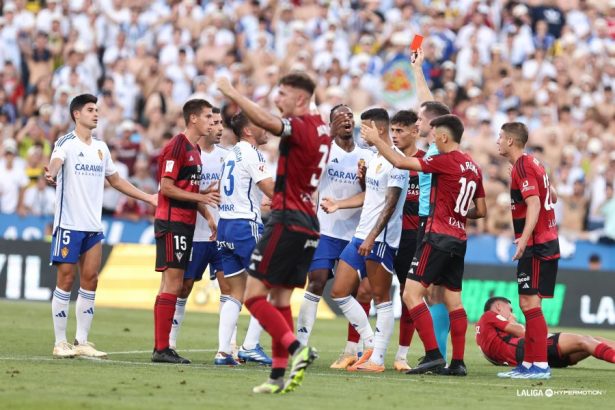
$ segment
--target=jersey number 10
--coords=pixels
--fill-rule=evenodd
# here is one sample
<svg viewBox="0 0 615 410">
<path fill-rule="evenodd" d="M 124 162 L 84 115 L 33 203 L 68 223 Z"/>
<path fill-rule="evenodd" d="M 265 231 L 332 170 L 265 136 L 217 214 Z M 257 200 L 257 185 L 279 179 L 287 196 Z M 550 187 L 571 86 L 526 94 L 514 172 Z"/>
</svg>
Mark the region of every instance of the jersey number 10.
<svg viewBox="0 0 615 410">
<path fill-rule="evenodd" d="M 454 211 L 460 214 L 465 217 L 469 210 L 471 200 L 475 194 L 477 185 L 475 181 L 469 181 L 463 176 L 459 181 L 461 185 L 460 191 L 456 201 L 456 205 Z"/>
</svg>

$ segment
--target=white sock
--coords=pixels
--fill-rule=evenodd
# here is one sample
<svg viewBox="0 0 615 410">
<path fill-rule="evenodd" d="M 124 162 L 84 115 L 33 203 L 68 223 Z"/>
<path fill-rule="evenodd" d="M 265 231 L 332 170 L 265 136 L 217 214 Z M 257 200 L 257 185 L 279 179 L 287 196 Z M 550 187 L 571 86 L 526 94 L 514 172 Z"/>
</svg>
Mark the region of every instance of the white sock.
<svg viewBox="0 0 615 410">
<path fill-rule="evenodd" d="M 356 355 L 358 352 L 359 346 L 358 348 L 358 343 L 349 341 L 347 341 L 344 353 Z"/>
<path fill-rule="evenodd" d="M 384 302 L 376 306 L 377 316 L 374 351 L 370 359 L 374 363 L 378 365 L 383 365 L 388 344 L 394 328 L 394 322 L 393 305 L 391 301 L 387 302 Z"/>
<path fill-rule="evenodd" d="M 231 354 L 231 341 L 233 330 L 234 330 L 238 319 L 242 304 L 236 299 L 229 296 L 222 308 L 220 312 L 219 333 L 219 344 L 218 351 Z"/>
<path fill-rule="evenodd" d="M 322 297 L 306 291 L 300 309 L 297 321 L 297 340 L 303 345 L 307 345 L 312 330 L 316 319 L 318 304 L 321 298 Z"/>
<path fill-rule="evenodd" d="M 94 315 L 95 291 L 90 291 L 80 288 L 78 292 L 78 297 L 76 303 L 76 339 L 79 344 L 86 344 L 88 340 L 88 336 Z"/>
<path fill-rule="evenodd" d="M 342 311 L 347 319 L 356 329 L 363 340 L 365 349 L 369 349 L 374 347 L 374 334 L 371 328 L 368 318 L 363 309 L 356 299 L 352 296 L 348 296 L 343 298 L 335 298 L 333 299 Z"/>
<path fill-rule="evenodd" d="M 407 355 L 409 348 L 409 346 L 403 346 L 399 345 L 398 348 L 398 350 L 395 359 L 396 361 L 401 360 L 407 360 Z"/>
<path fill-rule="evenodd" d="M 538 367 L 542 369 L 547 369 L 548 367 L 548 362 L 534 362 L 533 364 Z"/>
<path fill-rule="evenodd" d="M 522 365 L 527 369 L 529 369 L 531 367 L 532 363 L 524 361 L 523 360 Z"/>
<path fill-rule="evenodd" d="M 177 345 L 177 338 L 182 324 L 184 319 L 187 300 L 187 298 L 181 298 L 177 297 L 175 312 L 173 319 L 172 326 L 169 338 L 169 343 L 172 348 L 175 348 Z"/>
<path fill-rule="evenodd" d="M 248 328 L 243 345 L 244 349 L 249 350 L 256 348 L 256 345 L 259 344 L 260 336 L 263 329 L 257 319 L 251 316 Z"/>
<path fill-rule="evenodd" d="M 69 310 L 69 304 L 71 292 L 66 292 L 56 287 L 52 299 L 52 316 L 54 328 L 55 340 L 56 345 L 61 342 L 66 341 L 66 332 Z"/>
<path fill-rule="evenodd" d="M 227 295 L 220 295 L 219 302 L 220 300 L 219 309 L 219 313 L 220 313 L 224 304 L 228 299 L 231 296 Z"/>
</svg>

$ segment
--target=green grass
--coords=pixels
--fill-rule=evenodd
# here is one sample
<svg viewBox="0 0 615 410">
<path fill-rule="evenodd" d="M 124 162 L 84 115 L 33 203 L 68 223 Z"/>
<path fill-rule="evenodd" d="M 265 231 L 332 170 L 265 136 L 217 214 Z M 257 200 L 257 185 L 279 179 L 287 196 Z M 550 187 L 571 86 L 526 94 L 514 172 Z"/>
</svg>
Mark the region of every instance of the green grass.
<svg viewBox="0 0 615 410">
<path fill-rule="evenodd" d="M 345 324 L 341 319 L 318 321 L 311 342 L 319 349 L 321 357 L 308 371 L 304 383 L 296 392 L 282 396 L 259 396 L 251 393 L 251 388 L 267 379 L 268 369 L 253 365 L 246 365 L 239 368 L 218 368 L 211 365 L 217 342 L 217 316 L 208 314 L 188 313 L 180 335 L 180 350 L 195 363 L 189 366 L 154 365 L 149 362 L 153 336 L 152 312 L 136 310 L 98 309 L 90 337 L 99 348 L 111 353 L 108 360 L 52 359 L 53 332 L 49 304 L 41 303 L 0 301 L 0 409 L 189 409 L 334 409 L 386 409 L 459 408 L 486 409 L 501 408 L 510 405 L 529 407 L 539 406 L 543 409 L 615 408 L 615 366 L 592 358 L 568 369 L 554 369 L 552 381 L 507 381 L 498 379 L 495 374 L 502 369 L 491 365 L 481 357 L 473 339 L 473 326 L 469 328 L 465 359 L 471 374 L 465 378 L 447 378 L 435 376 L 407 376 L 388 369 L 384 374 L 370 375 L 333 371 L 328 368 L 343 346 L 345 337 Z M 602 396 L 518 397 L 518 389 L 548 389 L 558 391 L 564 389 L 589 389 L 602 391 Z M 409 357 L 412 365 L 422 353 L 422 346 L 415 334 Z M 397 344 L 394 334 L 386 364 L 391 367 Z M 615 339 L 615 331 L 593 331 L 594 335 Z M 247 323 L 246 316 L 240 319 L 239 340 L 243 337 Z M 74 313 L 70 312 L 69 335 L 74 335 Z M 263 335 L 263 344 L 269 347 L 269 336 Z"/>
</svg>

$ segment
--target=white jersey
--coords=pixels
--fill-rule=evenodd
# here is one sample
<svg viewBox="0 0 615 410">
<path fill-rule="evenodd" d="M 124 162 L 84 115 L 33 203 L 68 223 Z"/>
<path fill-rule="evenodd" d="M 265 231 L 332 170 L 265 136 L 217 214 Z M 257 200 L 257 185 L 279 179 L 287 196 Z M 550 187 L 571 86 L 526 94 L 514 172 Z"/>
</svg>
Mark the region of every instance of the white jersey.
<svg viewBox="0 0 615 410">
<path fill-rule="evenodd" d="M 391 248 L 398 248 L 402 229 L 402 220 L 403 208 L 407 192 L 409 180 L 409 171 L 396 168 L 381 155 L 375 155 L 369 163 L 366 175 L 366 191 L 365 198 L 359 224 L 356 231 L 355 236 L 360 239 L 365 239 L 375 225 L 384 208 L 386 195 L 388 187 L 397 187 L 402 189 L 394 211 L 387 224 L 375 240 L 378 242 L 386 242 Z M 394 150 L 401 153 L 397 148 L 393 147 Z"/>
<path fill-rule="evenodd" d="M 200 186 L 200 190 L 202 191 L 208 188 L 214 183 L 216 183 L 213 188 L 217 189 L 217 183 L 221 180 L 224 159 L 230 151 L 215 144 L 213 150 L 208 153 L 203 150 L 201 151 L 202 171 Z M 206 219 L 198 212 L 196 221 L 193 242 L 209 242 L 212 233 Z M 217 206 L 207 205 L 209 211 L 217 223 L 219 219 L 219 212 Z M 214 237 L 213 241 L 217 240 Z"/>
<path fill-rule="evenodd" d="M 55 145 L 51 160 L 58 158 L 64 161 L 57 178 L 56 197 L 56 205 L 54 223 L 54 232 L 59 226 L 63 229 L 91 232 L 103 232 L 102 218 L 103 194 L 105 178 L 117 172 L 106 143 L 93 137 L 89 145 L 81 141 L 72 131 L 58 140 Z"/>
<path fill-rule="evenodd" d="M 359 160 L 364 160 L 367 165 L 374 154 L 369 150 L 360 147 L 355 144 L 354 149 L 350 152 L 345 151 L 333 141 L 328 162 L 321 177 L 319 188 L 319 201 L 326 197 L 338 200 L 349 198 L 363 191 L 357 177 L 358 164 Z M 317 215 L 320 225 L 320 233 L 330 237 L 350 241 L 357 227 L 361 213 L 361 208 L 351 209 L 344 209 L 328 214 L 319 207 Z"/>
<path fill-rule="evenodd" d="M 245 141 L 239 141 L 225 159 L 220 192 L 221 196 L 220 207 L 220 217 L 224 219 L 246 219 L 262 223 L 260 207 L 263 195 L 256 185 L 260 181 L 271 177 L 264 157 L 260 151 Z"/>
</svg>

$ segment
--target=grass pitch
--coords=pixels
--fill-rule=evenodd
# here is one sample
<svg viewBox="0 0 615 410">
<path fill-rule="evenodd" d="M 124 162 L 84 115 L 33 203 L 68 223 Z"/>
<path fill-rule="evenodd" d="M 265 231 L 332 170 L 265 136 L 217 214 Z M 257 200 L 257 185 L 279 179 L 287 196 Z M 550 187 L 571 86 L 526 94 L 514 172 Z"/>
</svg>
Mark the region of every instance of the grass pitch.
<svg viewBox="0 0 615 410">
<path fill-rule="evenodd" d="M 207 409 L 380 409 L 457 409 L 461 408 L 490 409 L 512 406 L 537 407 L 544 409 L 615 409 L 615 365 L 591 358 L 569 369 L 553 369 L 553 379 L 548 381 L 500 380 L 495 374 L 503 369 L 493 366 L 483 359 L 474 342 L 474 328 L 469 326 L 465 360 L 470 373 L 467 378 L 449 378 L 438 376 L 408 376 L 389 370 L 382 374 L 371 375 L 334 371 L 328 368 L 343 347 L 346 329 L 342 319 L 318 321 L 310 342 L 319 349 L 320 357 L 308 371 L 303 385 L 295 392 L 282 396 L 264 396 L 252 394 L 251 388 L 267 379 L 269 369 L 255 365 L 244 365 L 237 368 L 217 367 L 212 364 L 217 344 L 217 315 L 188 312 L 179 339 L 179 352 L 194 362 L 188 366 L 150 364 L 151 349 L 153 344 L 153 315 L 151 311 L 99 308 L 89 337 L 100 349 L 109 352 L 109 360 L 65 359 L 52 359 L 53 334 L 49 303 L 0 301 L 0 329 L 0 409 Z M 408 358 L 412 366 L 422 354 L 422 345 L 416 334 Z M 390 369 L 397 346 L 397 334 L 394 334 L 385 365 Z M 247 327 L 247 317 L 241 316 L 238 337 L 240 343 Z M 68 334 L 75 335 L 74 306 L 72 302 Z M 592 331 L 591 334 L 615 339 L 615 331 Z M 261 339 L 269 349 L 270 338 L 265 333 Z M 586 329 L 576 333 L 588 333 Z"/>
</svg>

